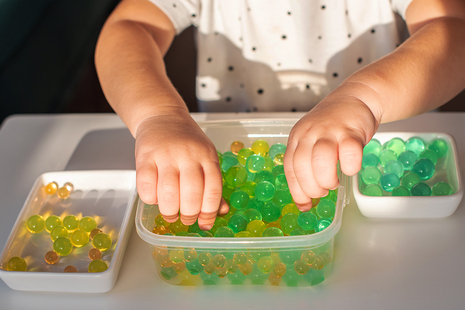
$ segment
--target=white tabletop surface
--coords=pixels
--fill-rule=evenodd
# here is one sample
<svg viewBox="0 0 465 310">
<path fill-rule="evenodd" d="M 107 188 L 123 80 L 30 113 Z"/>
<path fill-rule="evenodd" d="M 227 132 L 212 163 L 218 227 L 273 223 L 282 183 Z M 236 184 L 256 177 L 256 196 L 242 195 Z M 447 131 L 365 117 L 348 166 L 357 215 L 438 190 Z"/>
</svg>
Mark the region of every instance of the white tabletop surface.
<svg viewBox="0 0 465 310">
<path fill-rule="evenodd" d="M 352 198 L 343 215 L 342 227 L 335 239 L 335 254 L 332 274 L 321 284 L 311 287 L 215 286 L 201 287 L 180 287 L 167 284 L 158 277 L 147 244 L 142 241 L 133 228 L 116 284 L 110 292 L 101 294 L 80 294 L 13 291 L 0 280 L 0 309 L 174 309 L 326 309 L 465 309 L 465 201 L 449 218 L 422 220 L 376 220 L 363 217 Z M 36 178 L 44 172 L 66 170 L 109 169 L 134 169 L 134 141 L 119 118 L 112 114 L 83 114 L 79 115 L 38 115 L 9 117 L 2 125 L 0 133 L 0 248 L 4 246 L 18 214 Z M 409 119 L 382 125 L 379 131 L 444 132 L 451 134 L 457 142 L 462 179 L 465 175 L 465 113 L 437 113 L 433 112 Z M 303 115 L 298 113 L 258 114 L 192 114 L 196 120 L 235 118 L 297 118 Z"/>
</svg>

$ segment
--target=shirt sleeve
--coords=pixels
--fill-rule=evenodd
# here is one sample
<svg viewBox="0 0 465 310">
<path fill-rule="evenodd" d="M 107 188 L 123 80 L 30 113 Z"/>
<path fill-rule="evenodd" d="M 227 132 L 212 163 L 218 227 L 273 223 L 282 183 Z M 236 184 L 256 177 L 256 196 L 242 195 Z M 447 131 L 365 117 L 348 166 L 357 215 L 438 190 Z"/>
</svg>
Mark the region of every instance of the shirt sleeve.
<svg viewBox="0 0 465 310">
<path fill-rule="evenodd" d="M 185 29 L 192 25 L 197 26 L 197 20 L 199 19 L 200 7 L 200 0 L 149 0 L 166 14 L 171 21 L 175 29 L 177 34 L 181 33 Z"/>
<path fill-rule="evenodd" d="M 405 14 L 408 7 L 413 0 L 391 0 L 391 6 L 394 12 L 397 12 L 405 21 L 406 19 L 406 18 Z"/>
</svg>

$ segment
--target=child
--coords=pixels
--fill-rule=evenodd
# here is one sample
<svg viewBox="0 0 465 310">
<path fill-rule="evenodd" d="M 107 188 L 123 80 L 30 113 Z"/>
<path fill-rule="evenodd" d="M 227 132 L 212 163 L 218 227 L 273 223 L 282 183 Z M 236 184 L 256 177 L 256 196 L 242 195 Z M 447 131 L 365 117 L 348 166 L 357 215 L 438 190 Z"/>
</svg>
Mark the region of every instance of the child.
<svg viewBox="0 0 465 310">
<path fill-rule="evenodd" d="M 183 223 L 190 226 L 198 218 L 200 228 L 207 230 L 211 228 L 217 214 L 228 212 L 228 205 L 221 199 L 222 181 L 215 147 L 190 116 L 185 104 L 170 82 L 165 72 L 163 58 L 176 34 L 193 23 L 197 27 L 198 61 L 197 94 L 201 111 L 280 111 L 301 110 L 310 111 L 295 125 L 290 134 L 284 161 L 285 174 L 295 202 L 301 211 L 311 209 L 311 197 L 320 197 L 339 185 L 335 164 L 340 161 L 341 170 L 348 175 L 355 175 L 361 167 L 362 149 L 375 133 L 380 123 L 407 118 L 435 108 L 451 99 L 465 87 L 465 3 L 461 0 L 151 0 L 127 0 L 121 2 L 103 27 L 96 50 L 96 66 L 104 92 L 109 102 L 128 127 L 136 140 L 137 187 L 142 200 L 148 204 L 158 203 L 160 211 L 168 222 L 174 222 L 180 216 Z M 405 19 L 411 36 L 401 46 L 394 13 L 398 13 Z"/>
</svg>

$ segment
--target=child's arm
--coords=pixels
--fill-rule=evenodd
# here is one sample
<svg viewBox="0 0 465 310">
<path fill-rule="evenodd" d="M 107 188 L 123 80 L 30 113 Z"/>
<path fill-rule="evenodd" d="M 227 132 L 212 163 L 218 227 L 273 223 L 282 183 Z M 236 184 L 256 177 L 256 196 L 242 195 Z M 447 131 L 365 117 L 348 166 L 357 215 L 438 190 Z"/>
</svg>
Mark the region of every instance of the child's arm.
<svg viewBox="0 0 465 310">
<path fill-rule="evenodd" d="M 127 126 L 136 140 L 136 154 L 137 186 L 140 197 L 146 203 L 153 204 L 158 202 L 160 211 L 168 222 L 174 222 L 181 210 L 181 219 L 184 224 L 193 224 L 199 215 L 199 226 L 208 229 L 213 223 L 221 205 L 221 212 L 227 212 L 227 204 L 221 199 L 222 191 L 222 179 L 215 147 L 189 115 L 188 109 L 166 75 L 163 58 L 175 35 L 175 29 L 166 15 L 153 4 L 145 0 L 127 0 L 120 3 L 104 25 L 96 49 L 95 59 L 97 70 L 106 98 Z"/>
<path fill-rule="evenodd" d="M 414 0 L 407 9 L 406 18 L 411 37 L 392 53 L 354 73 L 299 121 L 291 131 L 284 160 L 285 171 L 293 198 L 301 210 L 308 210 L 311 206 L 311 197 L 319 197 L 327 194 L 327 190 L 337 187 L 339 183 L 336 172 L 336 164 L 339 159 L 342 172 L 348 175 L 355 175 L 361 167 L 363 147 L 374 135 L 380 123 L 407 118 L 433 109 L 445 103 L 465 88 L 465 2 L 461 0 Z"/>
</svg>

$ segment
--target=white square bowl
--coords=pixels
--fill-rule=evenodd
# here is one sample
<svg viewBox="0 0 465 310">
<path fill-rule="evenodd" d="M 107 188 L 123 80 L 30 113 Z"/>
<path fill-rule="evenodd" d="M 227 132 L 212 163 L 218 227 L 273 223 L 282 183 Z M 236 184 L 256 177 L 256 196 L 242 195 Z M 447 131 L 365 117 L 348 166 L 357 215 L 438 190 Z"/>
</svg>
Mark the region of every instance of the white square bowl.
<svg viewBox="0 0 465 310">
<path fill-rule="evenodd" d="M 360 191 L 360 185 L 359 174 L 352 177 L 353 191 L 354 197 L 361 212 L 364 216 L 372 218 L 441 218 L 449 216 L 453 214 L 462 200 L 464 191 L 461 179 L 456 144 L 454 138 L 448 134 L 444 133 L 427 133 L 405 132 L 385 132 L 376 134 L 373 138 L 378 140 L 383 144 L 393 138 L 398 137 L 405 141 L 412 137 L 422 137 L 427 143 L 435 138 L 442 138 L 447 141 L 449 149 L 445 157 L 441 158 L 437 163 L 443 167 L 442 173 L 438 173 L 425 183 L 444 181 L 449 183 L 453 189 L 453 194 L 446 196 L 382 196 L 376 197 L 363 195 Z"/>
<path fill-rule="evenodd" d="M 43 291 L 100 293 L 109 291 L 115 284 L 126 246 L 134 220 L 133 208 L 137 198 L 135 180 L 135 171 L 129 170 L 97 171 L 66 171 L 45 173 L 38 177 L 21 210 L 0 256 L 0 278 L 12 289 L 27 291 Z M 36 214 L 45 215 L 57 215 L 63 217 L 68 214 L 98 217 L 99 221 L 98 227 L 112 237 L 112 247 L 103 253 L 102 259 L 109 265 L 107 270 L 100 273 L 87 273 L 87 267 L 90 262 L 87 253 L 93 247 L 90 243 L 80 248 L 74 248 L 71 254 L 62 258 L 54 265 L 47 265 L 44 259 L 44 254 L 52 249 L 52 243 L 46 230 L 39 234 L 29 233 L 26 228 L 26 222 L 29 217 Z M 47 195 L 44 191 L 45 185 L 54 181 L 61 186 L 68 181 L 74 184 L 74 190 L 68 199 L 62 200 L 55 195 Z M 6 271 L 6 265 L 9 259 L 15 256 L 22 256 L 28 264 L 28 271 Z M 78 269 L 78 273 L 64 273 L 63 269 L 68 265 L 73 265 Z"/>
</svg>

